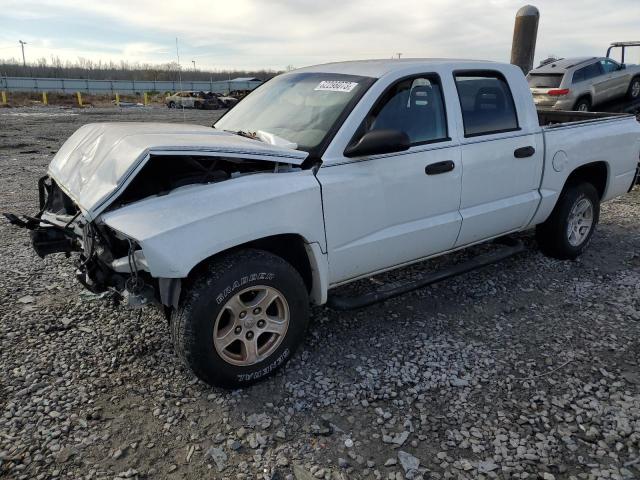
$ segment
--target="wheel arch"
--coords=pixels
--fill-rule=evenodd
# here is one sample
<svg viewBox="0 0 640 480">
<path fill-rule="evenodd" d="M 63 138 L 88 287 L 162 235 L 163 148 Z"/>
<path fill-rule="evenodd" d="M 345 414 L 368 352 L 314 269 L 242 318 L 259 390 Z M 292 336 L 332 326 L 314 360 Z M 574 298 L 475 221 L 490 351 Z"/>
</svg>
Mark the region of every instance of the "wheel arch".
<svg viewBox="0 0 640 480">
<path fill-rule="evenodd" d="M 595 161 L 576 167 L 568 176 L 563 187 L 563 191 L 567 186 L 582 182 L 586 182 L 592 184 L 598 192 L 600 199 L 604 198 L 608 184 L 609 172 L 609 166 L 607 162 L 603 161 Z"/>
<path fill-rule="evenodd" d="M 591 93 L 592 92 L 586 92 L 582 94 L 575 100 L 574 105 L 574 110 L 575 108 L 575 107 L 581 100 L 586 99 L 589 101 L 590 106 L 593 106 L 593 97 Z"/>
<path fill-rule="evenodd" d="M 190 270 L 188 276 L 182 281 L 187 284 L 199 275 L 206 272 L 208 265 L 214 260 L 232 252 L 247 249 L 256 249 L 266 251 L 282 258 L 293 266 L 301 276 L 310 295 L 313 304 L 322 304 L 326 302 L 328 287 L 328 267 L 325 254 L 321 250 L 319 245 L 315 243 L 309 243 L 302 235 L 291 233 L 285 233 L 255 239 L 223 250 L 203 259 Z"/>
<path fill-rule="evenodd" d="M 640 80 L 640 73 L 636 73 L 631 77 L 627 91 L 629 94 L 631 91 L 632 86 L 635 80 Z"/>
</svg>

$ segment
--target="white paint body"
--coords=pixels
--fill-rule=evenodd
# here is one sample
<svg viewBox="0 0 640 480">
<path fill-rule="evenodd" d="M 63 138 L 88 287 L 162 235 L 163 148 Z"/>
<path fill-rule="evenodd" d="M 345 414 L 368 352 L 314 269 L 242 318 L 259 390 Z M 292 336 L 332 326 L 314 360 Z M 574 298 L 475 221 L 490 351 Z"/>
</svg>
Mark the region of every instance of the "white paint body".
<svg viewBox="0 0 640 480">
<path fill-rule="evenodd" d="M 313 275 L 312 302 L 323 303 L 332 287 L 539 224 L 548 218 L 570 173 L 581 165 L 597 161 L 607 164 L 608 176 L 603 202 L 625 193 L 632 184 L 640 151 L 640 125 L 631 115 L 541 128 L 527 82 L 518 67 L 498 63 L 442 60 L 348 62 L 310 67 L 302 71 L 352 74 L 378 78 L 346 118 L 324 152 L 320 168 L 248 175 L 218 183 L 183 187 L 159 197 L 151 197 L 109 212 L 102 213 L 153 153 L 176 152 L 234 156 L 300 165 L 307 156 L 304 152 L 271 145 L 197 126 L 149 124 L 88 125 L 76 132 L 53 160 L 49 173 L 80 206 L 84 215 L 138 241 L 152 277 L 183 278 L 201 261 L 230 248 L 271 235 L 296 233 L 305 241 Z M 401 78 L 418 74 L 437 74 L 442 82 L 450 141 L 413 147 L 401 153 L 350 158 L 343 155 L 359 124 L 385 89 Z M 513 94 L 519 125 L 519 130 L 466 138 L 453 73 L 459 70 L 495 70 L 505 77 Z M 433 176 L 425 175 L 425 165 L 448 160 L 455 163 L 453 171 Z M 514 149 L 533 146 L 536 154 L 527 158 L 514 158 Z"/>
</svg>

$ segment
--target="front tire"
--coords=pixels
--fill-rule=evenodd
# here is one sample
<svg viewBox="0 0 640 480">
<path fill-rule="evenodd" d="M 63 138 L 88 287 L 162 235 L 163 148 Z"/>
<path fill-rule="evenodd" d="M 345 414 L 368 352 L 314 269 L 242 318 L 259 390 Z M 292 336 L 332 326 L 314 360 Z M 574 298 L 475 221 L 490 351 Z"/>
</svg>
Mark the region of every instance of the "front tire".
<svg viewBox="0 0 640 480">
<path fill-rule="evenodd" d="M 186 288 L 180 306 L 172 315 L 171 324 L 172 339 L 178 356 L 199 378 L 210 385 L 231 388 L 245 387 L 273 374 L 286 363 L 303 340 L 309 317 L 309 301 L 307 289 L 299 273 L 286 260 L 265 251 L 252 249 L 232 253 L 212 263 L 207 271 Z"/>
<path fill-rule="evenodd" d="M 640 99 L 640 77 L 636 77 L 631 80 L 631 82 L 629 87 L 628 96 L 629 98 L 634 101 Z"/>
<path fill-rule="evenodd" d="M 575 259 L 586 249 L 594 232 L 599 219 L 600 207 L 600 200 L 598 192 L 592 184 L 588 183 L 571 184 L 564 189 L 550 217 L 536 228 L 536 239 L 541 250 L 545 255 L 559 259 Z"/>
</svg>

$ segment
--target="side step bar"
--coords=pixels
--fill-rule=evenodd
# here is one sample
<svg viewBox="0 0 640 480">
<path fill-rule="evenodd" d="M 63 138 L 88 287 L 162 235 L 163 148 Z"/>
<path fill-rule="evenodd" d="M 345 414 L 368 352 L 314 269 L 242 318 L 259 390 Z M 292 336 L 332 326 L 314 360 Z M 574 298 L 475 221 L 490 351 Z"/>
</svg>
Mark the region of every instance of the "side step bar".
<svg viewBox="0 0 640 480">
<path fill-rule="evenodd" d="M 396 297 L 403 294 L 492 264 L 522 252 L 527 248 L 520 240 L 506 239 L 500 239 L 499 242 L 508 242 L 505 247 L 497 251 L 483 254 L 461 263 L 433 273 L 426 273 L 420 278 L 406 282 L 393 282 L 359 296 L 351 297 L 333 295 L 329 297 L 326 306 L 336 310 L 349 310 L 361 308 Z"/>
</svg>

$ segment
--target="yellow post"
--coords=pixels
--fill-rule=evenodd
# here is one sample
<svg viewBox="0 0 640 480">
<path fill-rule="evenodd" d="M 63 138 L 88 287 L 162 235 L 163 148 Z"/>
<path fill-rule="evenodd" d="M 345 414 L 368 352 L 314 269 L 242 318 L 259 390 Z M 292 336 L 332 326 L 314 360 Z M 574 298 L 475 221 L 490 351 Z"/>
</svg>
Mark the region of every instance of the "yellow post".
<svg viewBox="0 0 640 480">
<path fill-rule="evenodd" d="M 1 94 L 2 100 L 2 104 L 5 105 L 7 104 L 7 95 L 5 91 L 2 91 Z"/>
<path fill-rule="evenodd" d="M 115 95 L 115 100 L 116 106 L 120 106 L 120 100 L 119 93 L 116 92 Z"/>
<path fill-rule="evenodd" d="M 146 92 L 144 92 L 144 104 L 146 107 L 149 103 L 148 100 L 148 93 Z"/>
<path fill-rule="evenodd" d="M 82 101 L 81 91 L 80 93 L 78 90 L 77 94 L 77 98 L 78 106 L 81 107 L 83 106 Z"/>
<path fill-rule="evenodd" d="M 43 105 L 48 105 L 48 99 L 47 92 L 42 92 L 42 101 Z"/>
</svg>

